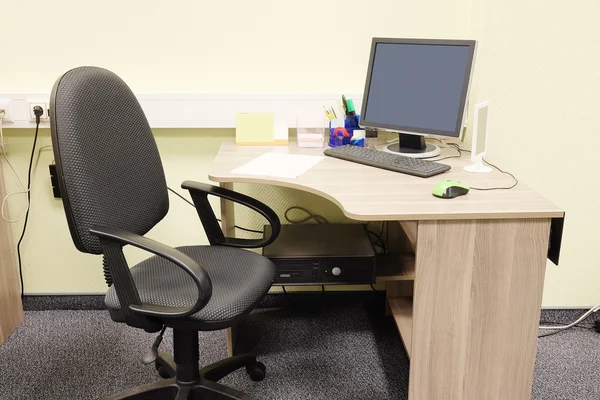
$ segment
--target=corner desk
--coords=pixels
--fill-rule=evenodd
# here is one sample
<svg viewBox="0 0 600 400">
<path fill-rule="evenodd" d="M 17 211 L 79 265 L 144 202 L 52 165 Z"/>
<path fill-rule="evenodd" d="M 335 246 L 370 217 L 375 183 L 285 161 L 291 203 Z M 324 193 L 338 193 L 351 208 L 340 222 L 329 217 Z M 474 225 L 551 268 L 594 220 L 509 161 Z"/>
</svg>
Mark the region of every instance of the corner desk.
<svg viewBox="0 0 600 400">
<path fill-rule="evenodd" d="M 564 217 L 564 212 L 522 183 L 509 190 L 475 191 L 454 199 L 440 199 L 432 196 L 433 185 L 441 180 L 456 180 L 473 187 L 504 187 L 513 184 L 512 178 L 496 170 L 487 174 L 474 174 L 464 171 L 462 167 L 470 162 L 470 157 L 452 158 L 441 161 L 453 167 L 447 173 L 425 179 L 327 157 L 298 178 L 292 179 L 238 175 L 230 171 L 266 152 L 275 152 L 322 155 L 323 149 L 298 148 L 294 146 L 237 146 L 232 143 L 223 143 L 209 171 L 209 179 L 231 189 L 236 182 L 276 185 L 314 193 L 336 203 L 347 217 L 359 221 L 389 221 L 399 227 L 414 251 L 414 257 L 399 257 L 395 270 L 377 279 L 386 281 L 387 312 L 393 315 L 410 361 L 409 400 L 530 400 L 551 219 Z M 221 202 L 222 228 L 228 236 L 234 236 L 234 212 L 231 202 Z M 454 148 L 445 148 L 441 157 L 457 153 Z M 231 347 L 234 334 L 229 331 Z"/>
</svg>

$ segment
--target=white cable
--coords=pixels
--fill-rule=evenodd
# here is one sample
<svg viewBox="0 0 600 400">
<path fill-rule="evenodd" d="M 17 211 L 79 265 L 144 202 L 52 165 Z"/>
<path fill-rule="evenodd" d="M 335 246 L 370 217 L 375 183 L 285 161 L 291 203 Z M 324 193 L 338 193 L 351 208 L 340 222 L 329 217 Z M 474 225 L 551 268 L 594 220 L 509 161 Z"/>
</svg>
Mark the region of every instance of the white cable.
<svg viewBox="0 0 600 400">
<path fill-rule="evenodd" d="M 26 188 L 26 186 L 19 176 L 16 170 L 7 157 L 5 151 L 2 130 L 2 123 L 4 119 L 0 118 L 0 154 L 4 159 L 7 164 L 14 174 L 23 190 L 16 191 L 8 194 L 3 198 L 1 205 L 1 215 L 4 221 L 12 224 L 20 221 L 25 218 L 26 214 L 29 209 L 30 205 L 29 201 L 27 201 L 27 205 L 25 210 L 22 215 L 17 218 L 13 219 L 9 219 L 5 211 L 8 199 L 13 196 L 20 194 L 26 194 L 31 190 Z M 37 165 L 42 150 L 52 147 L 52 144 L 40 147 L 33 170 L 34 172 Z M 33 177 L 33 172 L 32 173 L 32 179 Z"/>
<path fill-rule="evenodd" d="M 591 309 L 585 313 L 578 319 L 574 322 L 568 325 L 562 326 L 540 326 L 539 329 L 546 330 L 563 330 L 571 328 L 581 322 L 587 318 L 592 314 L 600 310 L 600 304 L 598 304 Z"/>
<path fill-rule="evenodd" d="M 23 191 L 19 191 L 7 194 L 4 198 L 1 205 L 1 213 L 2 217 L 6 222 L 10 223 L 14 223 L 19 221 L 23 219 L 25 215 L 29 208 L 29 202 L 27 202 L 27 207 L 25 211 L 19 218 L 12 220 L 8 219 L 5 213 L 5 206 L 7 201 L 11 196 L 19 194 L 27 194 L 28 190 L 13 166 L 8 159 L 5 153 L 4 145 L 4 141 L 2 132 L 2 128 L 3 118 L 0 118 L 0 153 L 5 160 L 8 165 L 15 175 L 19 183 L 23 189 Z"/>
<path fill-rule="evenodd" d="M 23 219 L 29 209 L 29 201 L 27 201 L 27 205 L 26 209 L 21 216 L 15 219 L 10 219 L 6 216 L 5 209 L 8 199 L 12 196 L 20 194 L 26 194 L 30 191 L 26 187 L 24 183 L 23 183 L 15 169 L 10 162 L 2 150 L 1 156 L 2 155 L 7 164 L 15 175 L 18 181 L 23 189 L 22 191 L 18 191 L 7 194 L 4 198 L 1 205 L 1 213 L 2 217 L 6 222 L 11 223 L 15 223 Z"/>
</svg>

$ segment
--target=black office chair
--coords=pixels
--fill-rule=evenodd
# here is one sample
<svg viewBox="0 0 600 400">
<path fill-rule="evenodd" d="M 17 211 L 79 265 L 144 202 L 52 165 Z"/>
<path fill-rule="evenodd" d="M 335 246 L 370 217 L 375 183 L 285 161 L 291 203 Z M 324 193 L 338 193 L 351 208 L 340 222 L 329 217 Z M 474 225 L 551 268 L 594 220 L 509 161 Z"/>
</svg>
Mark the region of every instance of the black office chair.
<svg viewBox="0 0 600 400">
<path fill-rule="evenodd" d="M 58 79 L 53 88 L 50 102 L 51 132 L 60 190 L 71 235 L 75 245 L 82 252 L 103 255 L 104 274 L 109 288 L 104 301 L 112 319 L 149 332 L 161 332 L 151 350 L 142 360 L 146 363 L 155 362 L 165 380 L 123 391 L 109 399 L 250 399 L 247 395 L 215 382 L 237 369 L 244 367 L 254 381 L 265 377 L 265 367 L 251 354 L 238 355 L 200 369 L 198 331 L 218 330 L 230 327 L 249 313 L 270 288 L 276 268 L 267 258 L 244 249 L 262 247 L 274 241 L 280 231 L 280 222 L 276 214 L 264 204 L 243 194 L 202 183 L 186 181 L 181 186 L 189 191 L 211 245 L 172 248 L 143 236 L 165 216 L 169 206 L 167 186 L 159 154 L 151 129 L 140 105 L 129 87 L 114 73 L 98 67 L 80 67 L 67 72 Z M 209 203 L 209 194 L 240 203 L 260 213 L 271 225 L 273 234 L 268 238 L 252 240 L 225 237 Z M 147 251 L 155 255 L 130 269 L 122 251 L 127 244 Z M 166 326 L 173 328 L 174 358 L 157 350 Z"/>
</svg>

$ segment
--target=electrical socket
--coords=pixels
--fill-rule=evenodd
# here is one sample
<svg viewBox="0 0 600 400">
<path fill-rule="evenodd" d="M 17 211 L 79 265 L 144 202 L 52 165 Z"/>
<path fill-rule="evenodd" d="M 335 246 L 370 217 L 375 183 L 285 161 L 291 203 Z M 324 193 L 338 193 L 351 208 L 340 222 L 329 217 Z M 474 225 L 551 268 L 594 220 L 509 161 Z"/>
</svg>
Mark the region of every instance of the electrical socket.
<svg viewBox="0 0 600 400">
<path fill-rule="evenodd" d="M 12 122 L 11 114 L 11 101 L 9 100 L 0 100 L 0 111 L 5 111 L 4 112 L 4 116 L 1 118 L 6 122 Z"/>
<path fill-rule="evenodd" d="M 35 121 L 36 117 L 34 111 L 34 107 L 39 106 L 43 109 L 43 113 L 41 117 L 40 118 L 41 121 L 45 121 L 49 120 L 49 111 L 47 102 L 42 100 L 28 100 L 29 108 L 30 119 Z"/>
</svg>

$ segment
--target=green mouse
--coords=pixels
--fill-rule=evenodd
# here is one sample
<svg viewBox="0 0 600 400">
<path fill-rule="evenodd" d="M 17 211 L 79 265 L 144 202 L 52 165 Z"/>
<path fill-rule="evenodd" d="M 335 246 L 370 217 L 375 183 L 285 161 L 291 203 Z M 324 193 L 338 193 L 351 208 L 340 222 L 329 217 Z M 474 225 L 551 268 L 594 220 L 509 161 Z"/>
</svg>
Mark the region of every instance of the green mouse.
<svg viewBox="0 0 600 400">
<path fill-rule="evenodd" d="M 432 194 L 436 197 L 447 199 L 453 198 L 464 195 L 468 193 L 470 189 L 468 186 L 461 183 L 457 181 L 447 180 L 438 182 L 434 187 Z"/>
</svg>

